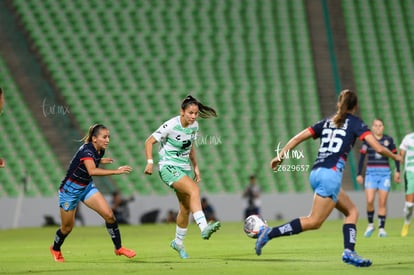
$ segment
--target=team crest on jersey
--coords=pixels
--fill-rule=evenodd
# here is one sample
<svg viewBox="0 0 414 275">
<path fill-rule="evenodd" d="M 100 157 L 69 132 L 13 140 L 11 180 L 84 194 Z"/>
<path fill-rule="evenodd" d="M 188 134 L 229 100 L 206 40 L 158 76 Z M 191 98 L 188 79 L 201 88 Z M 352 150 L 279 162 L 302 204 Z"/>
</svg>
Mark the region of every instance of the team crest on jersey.
<svg viewBox="0 0 414 275">
<path fill-rule="evenodd" d="M 388 144 L 390 144 L 388 140 L 385 140 L 384 142 L 384 146 L 386 146 L 386 147 L 390 145 Z"/>
</svg>

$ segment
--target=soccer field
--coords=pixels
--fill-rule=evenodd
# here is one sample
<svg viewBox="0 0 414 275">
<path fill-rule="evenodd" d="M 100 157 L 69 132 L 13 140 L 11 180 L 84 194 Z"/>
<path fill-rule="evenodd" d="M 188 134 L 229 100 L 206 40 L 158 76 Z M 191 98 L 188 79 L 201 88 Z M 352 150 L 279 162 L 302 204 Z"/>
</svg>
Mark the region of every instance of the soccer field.
<svg viewBox="0 0 414 275">
<path fill-rule="evenodd" d="M 412 274 L 414 269 L 414 232 L 405 239 L 399 236 L 402 219 L 391 219 L 387 222 L 388 238 L 380 238 L 375 234 L 370 238 L 364 238 L 363 233 L 366 223 L 361 222 L 359 226 L 357 252 L 374 262 L 370 268 L 358 268 L 341 262 L 342 245 L 342 230 L 341 221 L 328 221 L 317 231 L 303 233 L 296 236 L 284 237 L 270 241 L 264 248 L 262 256 L 256 256 L 254 252 L 255 240 L 247 238 L 242 229 L 242 223 L 223 223 L 222 228 L 208 240 L 202 240 L 197 227 L 192 223 L 186 241 L 186 249 L 191 259 L 182 260 L 169 246 L 175 231 L 175 224 L 142 225 L 138 226 L 122 226 L 121 230 L 124 246 L 136 250 L 137 256 L 132 259 L 114 256 L 112 243 L 104 227 L 75 227 L 63 246 L 62 250 L 66 263 L 54 263 L 48 249 L 57 228 L 53 227 L 6 230 L 0 231 L 0 274 L 129 274 L 283 274 L 360 274 L 364 273 L 387 274 Z M 269 225 L 277 225 L 275 221 L 269 221 Z"/>
</svg>

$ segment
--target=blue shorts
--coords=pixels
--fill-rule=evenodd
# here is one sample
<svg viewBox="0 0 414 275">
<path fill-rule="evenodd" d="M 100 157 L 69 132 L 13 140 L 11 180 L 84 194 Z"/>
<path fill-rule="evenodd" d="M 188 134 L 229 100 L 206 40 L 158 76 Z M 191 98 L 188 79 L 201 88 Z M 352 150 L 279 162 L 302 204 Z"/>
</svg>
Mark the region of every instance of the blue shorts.
<svg viewBox="0 0 414 275">
<path fill-rule="evenodd" d="M 310 176 L 310 181 L 313 191 L 317 194 L 322 197 L 330 197 L 334 202 L 338 202 L 338 195 L 340 191 L 342 178 L 342 169 L 338 170 L 327 168 L 321 167 L 311 171 Z"/>
<path fill-rule="evenodd" d="M 99 191 L 95 186 L 93 182 L 91 182 L 86 186 L 82 186 L 68 180 L 60 189 L 58 195 L 59 193 L 59 206 L 66 211 L 72 210 L 76 208 L 79 202 L 80 201 L 84 201 L 91 197 L 91 196 Z"/>
<path fill-rule="evenodd" d="M 382 168 L 374 167 L 369 167 L 366 169 L 365 180 L 365 189 L 374 189 L 383 190 L 389 192 L 391 187 L 391 172 L 390 168 L 386 167 L 380 167 Z"/>
</svg>

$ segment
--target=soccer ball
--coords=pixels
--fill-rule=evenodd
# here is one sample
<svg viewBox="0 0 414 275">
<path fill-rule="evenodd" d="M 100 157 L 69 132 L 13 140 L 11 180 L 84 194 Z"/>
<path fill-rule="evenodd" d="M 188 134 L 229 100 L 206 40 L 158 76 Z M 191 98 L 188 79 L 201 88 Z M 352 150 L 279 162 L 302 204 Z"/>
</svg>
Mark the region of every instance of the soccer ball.
<svg viewBox="0 0 414 275">
<path fill-rule="evenodd" d="M 247 217 L 244 222 L 244 231 L 248 237 L 253 238 L 257 238 L 260 230 L 262 226 L 266 227 L 268 226 L 266 220 L 264 220 L 261 216 L 257 215 L 251 215 Z"/>
</svg>

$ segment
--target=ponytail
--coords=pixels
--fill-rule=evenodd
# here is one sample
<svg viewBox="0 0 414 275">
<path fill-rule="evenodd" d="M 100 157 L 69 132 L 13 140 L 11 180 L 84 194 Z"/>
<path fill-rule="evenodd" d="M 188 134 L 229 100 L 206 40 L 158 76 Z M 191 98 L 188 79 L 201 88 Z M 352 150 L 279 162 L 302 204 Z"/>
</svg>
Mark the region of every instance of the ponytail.
<svg viewBox="0 0 414 275">
<path fill-rule="evenodd" d="M 337 111 L 332 120 L 337 128 L 342 127 L 345 121 L 347 114 L 355 108 L 358 104 L 358 100 L 357 96 L 353 91 L 349 90 L 343 90 L 340 94 L 338 98 L 337 107 Z"/>
<path fill-rule="evenodd" d="M 101 124 L 96 124 L 91 126 L 90 125 L 88 132 L 81 140 L 82 141 L 86 143 L 88 143 L 92 142 L 92 137 L 94 136 L 96 137 L 101 129 L 107 129 L 107 127 Z"/>
<path fill-rule="evenodd" d="M 190 105 L 194 104 L 198 106 L 199 110 L 199 115 L 202 119 L 203 118 L 217 117 L 217 112 L 212 108 L 203 104 L 196 99 L 190 95 L 189 95 L 182 101 L 181 108 L 183 110 L 184 110 Z"/>
</svg>

